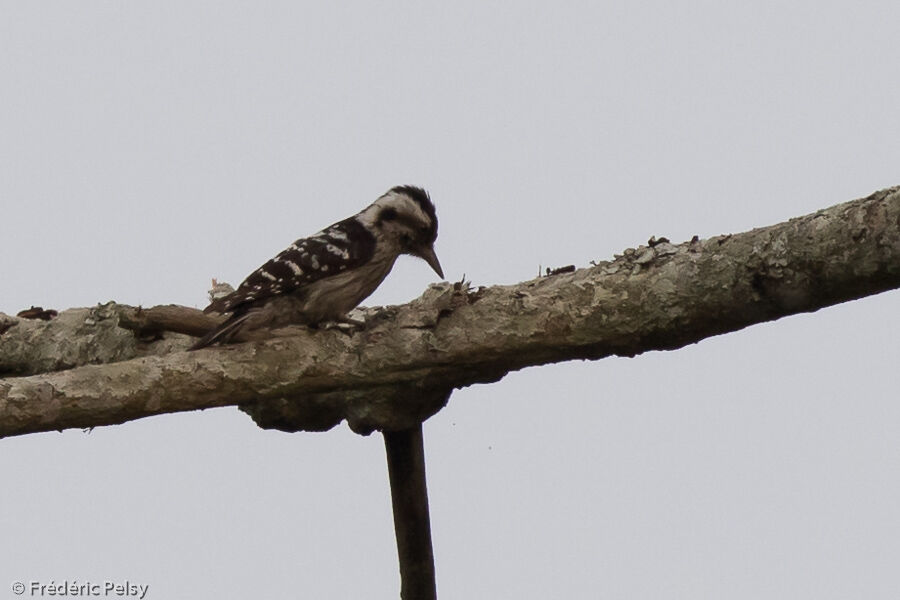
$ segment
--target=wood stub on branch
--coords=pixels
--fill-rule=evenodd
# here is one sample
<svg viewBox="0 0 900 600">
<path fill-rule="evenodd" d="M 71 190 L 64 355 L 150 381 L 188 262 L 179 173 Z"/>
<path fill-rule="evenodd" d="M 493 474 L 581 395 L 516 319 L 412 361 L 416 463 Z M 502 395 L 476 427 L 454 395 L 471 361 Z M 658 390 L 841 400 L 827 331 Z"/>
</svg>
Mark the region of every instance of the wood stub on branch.
<svg viewBox="0 0 900 600">
<path fill-rule="evenodd" d="M 132 331 L 141 336 L 156 336 L 168 331 L 200 337 L 222 322 L 225 318 L 220 315 L 211 315 L 197 309 L 176 305 L 162 305 L 146 309 L 139 307 L 120 306 L 118 312 L 119 326 Z"/>
<path fill-rule="evenodd" d="M 432 285 L 422 297 L 406 305 L 372 311 L 362 332 L 296 330 L 296 335 L 187 353 L 158 351 L 160 345 L 184 349 L 191 341 L 183 336 L 152 343 L 146 352 L 162 354 L 122 360 L 138 348 L 131 333 L 117 326 L 89 344 L 112 347 L 94 362 L 120 361 L 113 364 L 84 366 L 54 373 L 0 379 L 0 436 L 117 423 L 155 414 L 230 405 L 265 407 L 265 421 L 299 429 L 320 429 L 346 418 L 360 432 L 397 429 L 439 406 L 409 405 L 377 390 L 414 385 L 423 390 L 447 390 L 479 382 L 495 381 L 513 369 L 573 359 L 596 359 L 611 355 L 632 356 L 649 350 L 674 349 L 728 331 L 900 287 L 900 188 L 893 188 L 766 228 L 674 245 L 660 238 L 593 267 L 510 285 L 473 289 L 459 283 Z M 99 335 L 82 317 L 71 325 L 70 336 L 54 338 L 57 344 L 81 344 L 79 336 Z M 0 373 L 7 355 L 6 343 L 20 335 L 21 322 L 0 335 Z M 44 362 L 23 358 L 24 364 L 50 364 L 53 351 L 44 344 Z M 27 346 L 13 341 L 18 352 L 29 353 Z M 62 321 L 70 310 L 42 326 Z M 272 413 L 281 402 L 282 416 Z"/>
</svg>

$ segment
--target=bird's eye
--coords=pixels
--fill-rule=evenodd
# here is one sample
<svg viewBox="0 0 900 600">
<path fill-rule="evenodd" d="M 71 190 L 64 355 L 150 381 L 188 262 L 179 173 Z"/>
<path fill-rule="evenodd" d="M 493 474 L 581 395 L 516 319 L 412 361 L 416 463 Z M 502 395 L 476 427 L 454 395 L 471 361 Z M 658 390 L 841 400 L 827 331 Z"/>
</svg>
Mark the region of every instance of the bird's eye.
<svg viewBox="0 0 900 600">
<path fill-rule="evenodd" d="M 389 207 L 384 209 L 380 214 L 381 221 L 391 221 L 397 219 L 397 211 L 393 208 Z"/>
</svg>

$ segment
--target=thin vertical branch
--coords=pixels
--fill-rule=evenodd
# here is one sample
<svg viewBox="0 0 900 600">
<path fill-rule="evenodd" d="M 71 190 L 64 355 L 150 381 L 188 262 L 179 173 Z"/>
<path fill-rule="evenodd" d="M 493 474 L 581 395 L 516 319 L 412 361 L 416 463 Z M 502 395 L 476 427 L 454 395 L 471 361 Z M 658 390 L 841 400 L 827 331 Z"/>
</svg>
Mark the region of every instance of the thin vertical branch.
<svg viewBox="0 0 900 600">
<path fill-rule="evenodd" d="M 436 600 L 436 585 L 425 471 L 424 446 L 421 422 L 416 427 L 399 431 L 384 431 L 384 436 L 391 490 L 394 521 L 401 575 L 401 600 Z"/>
</svg>

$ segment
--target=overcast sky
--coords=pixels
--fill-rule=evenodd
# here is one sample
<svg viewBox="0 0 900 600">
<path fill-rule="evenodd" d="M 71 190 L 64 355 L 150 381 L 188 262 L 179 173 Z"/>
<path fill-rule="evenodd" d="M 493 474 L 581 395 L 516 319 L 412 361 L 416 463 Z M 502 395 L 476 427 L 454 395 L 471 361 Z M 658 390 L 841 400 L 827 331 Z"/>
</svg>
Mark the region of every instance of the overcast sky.
<svg viewBox="0 0 900 600">
<path fill-rule="evenodd" d="M 414 3 L 198 2 L 3 2 L 0 6 L 0 311 L 13 314 L 34 304 L 58 310 L 112 300 L 132 304 L 176 303 L 203 307 L 211 277 L 235 283 L 292 241 L 356 212 L 394 184 L 414 183 L 430 190 L 441 219 L 437 250 L 448 279 L 487 285 L 531 279 L 539 269 L 608 258 L 655 235 L 680 241 L 769 225 L 900 183 L 900 5 L 896 2 L 418 2 Z M 900 409 L 897 397 L 900 295 L 894 292 L 714 338 L 674 352 L 535 368 L 453 393 L 449 406 L 424 425 L 440 598 L 684 598 L 896 599 L 900 591 Z M 262 431 L 235 408 L 151 418 L 113 427 L 0 440 L 0 598 L 13 598 L 12 582 L 113 581 L 150 585 L 149 598 L 398 598 L 399 580 L 382 439 L 356 436 L 344 426 L 320 435 Z M 404 303 L 436 279 L 425 263 L 404 257 L 368 304 Z"/>
</svg>

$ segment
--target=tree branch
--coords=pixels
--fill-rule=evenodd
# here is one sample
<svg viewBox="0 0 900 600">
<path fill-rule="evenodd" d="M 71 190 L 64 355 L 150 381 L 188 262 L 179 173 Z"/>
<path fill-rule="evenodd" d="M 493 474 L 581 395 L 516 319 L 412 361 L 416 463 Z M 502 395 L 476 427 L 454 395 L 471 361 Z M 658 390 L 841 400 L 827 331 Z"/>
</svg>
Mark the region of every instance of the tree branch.
<svg viewBox="0 0 900 600">
<path fill-rule="evenodd" d="M 422 427 L 420 423 L 409 429 L 384 433 L 384 437 L 392 499 L 392 505 L 401 576 L 401 600 L 434 600 L 436 596 L 436 583 L 425 469 L 424 444 Z"/>
<path fill-rule="evenodd" d="M 86 357 L 90 361 L 131 360 L 0 380 L 0 436 L 119 423 L 149 415 L 229 405 L 243 405 L 262 426 L 294 430 L 324 430 L 346 419 L 357 432 L 406 429 L 442 408 L 452 388 L 497 380 L 510 371 L 529 366 L 574 359 L 597 359 L 612 355 L 631 356 L 650 350 L 674 349 L 717 334 L 900 287 L 900 186 L 786 222 L 742 233 L 673 245 L 662 239 L 590 268 L 505 286 L 471 289 L 458 283 L 432 286 L 411 304 L 372 311 L 366 330 L 351 335 L 338 331 L 298 331 L 292 336 L 189 353 L 169 351 L 187 346 L 189 338 L 176 336 L 144 347 L 123 330 L 89 342 L 66 338 L 67 344 L 109 345 L 120 350 Z M 48 369 L 71 367 L 73 362 L 23 358 L 10 369 L 7 343 L 29 354 L 17 337 L 68 319 L 68 310 L 52 321 L 38 325 L 19 322 L 0 335 L 0 371 L 32 372 L 35 365 L 49 363 Z M 85 323 L 83 311 L 68 331 L 73 338 L 100 334 Z"/>
</svg>

